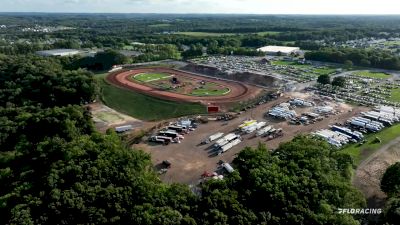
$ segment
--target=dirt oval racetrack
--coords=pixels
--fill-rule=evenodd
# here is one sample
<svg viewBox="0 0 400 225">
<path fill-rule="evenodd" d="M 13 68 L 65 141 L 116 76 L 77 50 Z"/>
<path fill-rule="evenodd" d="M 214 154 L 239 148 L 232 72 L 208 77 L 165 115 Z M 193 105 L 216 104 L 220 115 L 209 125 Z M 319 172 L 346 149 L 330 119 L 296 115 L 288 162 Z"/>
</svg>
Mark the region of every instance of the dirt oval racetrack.
<svg viewBox="0 0 400 225">
<path fill-rule="evenodd" d="M 263 90 L 260 88 L 238 82 L 222 80 L 199 75 L 174 69 L 159 67 L 161 68 L 140 68 L 129 70 L 114 72 L 107 76 L 106 80 L 110 83 L 119 87 L 125 88 L 133 91 L 167 100 L 186 102 L 200 102 L 204 104 L 223 104 L 244 101 L 252 98 L 258 95 Z M 142 73 L 163 73 L 172 74 L 178 77 L 184 77 L 195 80 L 202 80 L 217 83 L 227 87 L 231 90 L 228 94 L 220 96 L 205 96 L 203 97 L 186 95 L 167 91 L 148 86 L 134 81 L 130 78 L 135 75 Z"/>
</svg>

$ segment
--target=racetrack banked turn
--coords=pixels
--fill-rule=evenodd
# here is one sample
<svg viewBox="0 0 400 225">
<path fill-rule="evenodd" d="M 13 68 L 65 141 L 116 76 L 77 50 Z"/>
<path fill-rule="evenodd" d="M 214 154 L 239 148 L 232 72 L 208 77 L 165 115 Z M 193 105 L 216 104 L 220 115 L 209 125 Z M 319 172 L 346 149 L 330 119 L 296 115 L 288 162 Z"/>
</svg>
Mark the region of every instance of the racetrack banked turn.
<svg viewBox="0 0 400 225">
<path fill-rule="evenodd" d="M 163 68 L 141 68 L 125 71 L 112 73 L 105 79 L 110 83 L 114 85 L 128 89 L 133 91 L 160 98 L 173 101 L 190 102 L 200 102 L 204 104 L 210 103 L 214 104 L 223 103 L 229 103 L 242 101 L 250 99 L 259 88 L 238 82 L 232 81 L 221 80 L 200 76 L 186 72 L 168 68 Z M 137 74 L 144 73 L 153 73 L 155 72 L 173 74 L 178 76 L 196 80 L 202 80 L 210 82 L 218 83 L 227 87 L 231 90 L 228 94 L 221 96 L 191 96 L 167 91 L 148 86 L 132 81 L 131 77 Z"/>
</svg>

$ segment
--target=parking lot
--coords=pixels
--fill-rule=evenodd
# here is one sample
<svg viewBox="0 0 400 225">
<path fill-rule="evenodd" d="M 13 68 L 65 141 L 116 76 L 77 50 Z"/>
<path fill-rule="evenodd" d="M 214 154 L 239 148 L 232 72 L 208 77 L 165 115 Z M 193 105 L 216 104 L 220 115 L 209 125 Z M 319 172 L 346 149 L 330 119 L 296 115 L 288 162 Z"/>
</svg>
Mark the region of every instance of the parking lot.
<svg viewBox="0 0 400 225">
<path fill-rule="evenodd" d="M 317 80 L 318 76 L 324 74 L 336 74 L 342 71 L 342 69 L 337 67 L 325 65 L 314 65 L 310 62 L 306 62 L 302 60 L 298 60 L 290 57 L 269 57 L 269 59 L 262 57 L 238 56 L 210 56 L 205 58 L 192 60 L 192 62 L 197 64 L 211 66 L 229 74 L 239 72 L 249 72 L 266 75 L 274 77 L 278 77 L 282 79 L 302 83 Z"/>
<path fill-rule="evenodd" d="M 327 116 L 321 121 L 306 125 L 295 125 L 283 120 L 279 120 L 265 115 L 271 108 L 292 98 L 296 97 L 315 98 L 315 97 L 302 93 L 289 93 L 278 99 L 258 106 L 240 114 L 239 117 L 227 122 L 223 121 L 210 121 L 205 124 L 199 124 L 197 129 L 185 135 L 180 144 L 172 143 L 168 145 L 163 145 L 152 143 L 142 143 L 133 147 L 140 148 L 151 154 L 154 165 L 160 165 L 164 160 L 168 160 L 172 164 L 171 167 L 165 174 L 161 175 L 162 180 L 169 183 L 176 182 L 190 184 L 195 184 L 199 182 L 204 172 L 212 172 L 216 170 L 220 160 L 230 163 L 238 152 L 247 146 L 256 147 L 260 142 L 266 144 L 267 148 L 271 150 L 277 148 L 281 142 L 289 141 L 296 135 L 303 133 L 310 133 L 317 130 L 325 128 L 332 124 L 339 123 L 343 123 L 352 117 L 368 109 L 364 107 L 355 107 L 342 103 L 330 102 L 336 113 Z M 255 133 L 249 134 L 242 134 L 242 142 L 220 155 L 216 155 L 216 151 L 212 149 L 213 142 L 202 146 L 201 142 L 213 134 L 220 132 L 226 134 L 237 131 L 238 126 L 245 120 L 250 118 L 259 121 L 264 121 L 276 128 L 282 128 L 283 132 L 283 136 L 267 141 L 267 137 L 255 137 Z M 310 108 L 295 108 L 298 115 L 310 110 Z M 327 104 L 322 98 L 320 102 L 316 101 L 317 104 Z"/>
</svg>

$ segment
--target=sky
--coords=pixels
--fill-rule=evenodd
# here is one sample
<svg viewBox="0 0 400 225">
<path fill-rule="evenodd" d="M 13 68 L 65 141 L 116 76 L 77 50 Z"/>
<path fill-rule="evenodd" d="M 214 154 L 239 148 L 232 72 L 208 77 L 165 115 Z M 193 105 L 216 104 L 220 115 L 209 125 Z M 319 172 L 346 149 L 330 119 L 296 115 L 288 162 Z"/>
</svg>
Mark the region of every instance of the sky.
<svg viewBox="0 0 400 225">
<path fill-rule="evenodd" d="M 0 0 L 0 12 L 67 12 L 80 13 L 84 12 L 93 13 L 225 13 L 262 14 L 400 14 L 400 4 L 395 0 Z"/>
</svg>

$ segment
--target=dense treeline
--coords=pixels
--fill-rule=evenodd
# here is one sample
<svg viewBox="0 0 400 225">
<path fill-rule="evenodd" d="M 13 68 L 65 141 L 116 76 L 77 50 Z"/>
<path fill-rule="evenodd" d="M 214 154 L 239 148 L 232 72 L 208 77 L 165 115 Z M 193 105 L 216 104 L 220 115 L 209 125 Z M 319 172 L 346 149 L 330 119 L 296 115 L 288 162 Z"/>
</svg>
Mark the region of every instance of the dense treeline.
<svg viewBox="0 0 400 225">
<path fill-rule="evenodd" d="M 168 59 L 180 59 L 181 57 L 181 53 L 176 45 L 168 44 L 158 44 L 156 45 L 138 45 L 134 46 L 134 50 L 141 52 L 139 56 L 133 58 L 132 61 L 135 63 L 152 61 L 156 61 Z"/>
<path fill-rule="evenodd" d="M 0 106 L 4 107 L 9 106 L 40 105 L 46 107 L 74 104 L 79 104 L 92 101 L 95 96 L 95 91 L 96 87 L 91 73 L 83 70 L 65 71 L 57 59 L 46 59 L 41 57 L 33 56 L 17 57 L 0 55 Z"/>
<path fill-rule="evenodd" d="M 337 49 L 329 48 L 325 48 L 320 50 L 308 52 L 305 54 L 305 58 L 309 60 L 313 60 L 330 62 L 339 63 L 345 63 L 346 61 L 350 62 L 355 65 L 359 66 L 372 67 L 385 69 L 400 70 L 400 57 L 394 55 L 389 52 L 381 51 L 366 50 L 362 49 L 343 48 Z"/>
<path fill-rule="evenodd" d="M 66 66 L 71 67 L 76 69 L 79 68 L 85 68 L 91 70 L 108 70 L 112 68 L 112 66 L 125 64 L 130 62 L 129 58 L 123 55 L 116 51 L 110 50 L 105 50 L 107 51 L 96 53 L 93 57 L 91 56 L 83 57 L 79 57 L 74 61 L 70 62 L 70 64 Z"/>
<path fill-rule="evenodd" d="M 59 98 L 52 98 L 50 105 L 47 96 L 52 92 L 40 93 L 44 98 L 36 98 L 36 92 L 42 89 L 46 90 L 48 83 L 43 77 L 43 72 L 49 76 L 61 72 L 61 64 L 54 60 L 46 59 L 31 61 L 24 61 L 20 58 L 15 57 L 9 61 L 1 60 L 0 65 L 2 69 L 1 80 L 14 80 L 8 77 L 14 77 L 18 82 L 8 86 L 10 92 L 24 92 L 24 105 L 19 98 L 12 98 L 8 95 L 0 95 L 0 102 L 7 102 L 7 107 L 0 106 L 0 215 L 0 224 L 85 224 L 89 223 L 102 224 L 190 224 L 192 220 L 187 215 L 196 199 L 186 186 L 162 184 L 153 171 L 149 155 L 139 151 L 133 151 L 125 146 L 115 134 L 102 135 L 94 131 L 90 112 L 80 106 L 81 100 L 71 101 L 67 107 L 63 98 L 71 97 L 68 91 L 61 92 Z M 87 85 L 94 86 L 93 79 L 89 84 L 68 79 L 69 73 L 63 73 L 59 78 L 64 82 L 63 86 L 75 85 L 76 90 L 84 90 Z M 35 88 L 31 88 L 20 81 L 22 74 L 36 78 Z M 14 68 L 26 68 L 26 63 L 37 69 L 19 71 Z"/>
</svg>

